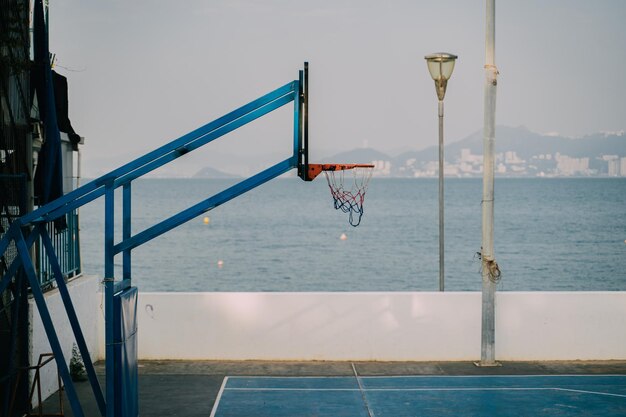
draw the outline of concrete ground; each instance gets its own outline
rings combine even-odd
[[[337,362],[315,361],[300,362],[236,361],[142,361],[139,365],[139,405],[141,417],[181,416],[192,417],[209,416],[225,376],[354,376],[352,364],[360,376],[411,375],[568,375],[619,374],[626,375],[626,361],[588,361],[514,362],[503,362],[499,367],[477,367],[471,362]],[[79,382],[76,386],[86,417],[98,417],[99,413],[88,382]],[[55,395],[44,403],[44,413],[59,412],[58,399]],[[104,387],[104,363],[97,363],[96,369]],[[65,416],[73,416],[66,397],[64,404]]]

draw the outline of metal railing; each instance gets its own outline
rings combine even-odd
[[[77,210],[73,210],[65,216],[66,221],[64,225],[58,222],[49,222],[47,226],[52,243],[64,278],[66,279],[80,274],[81,270],[78,214]],[[41,248],[44,246],[40,236],[37,248],[37,273],[40,285],[44,289],[53,285],[54,279],[53,267],[48,257]]]
[[[47,228],[65,280],[81,273],[81,261],[80,256],[78,211],[74,210],[65,215],[65,222],[61,223],[57,221],[47,223]],[[0,199],[0,239],[8,229],[12,221],[25,214],[26,210],[26,176],[22,174],[16,175],[0,174],[0,188],[1,192]],[[52,265],[42,249],[43,245],[40,238],[35,250],[37,254],[37,275],[40,286],[44,289],[51,287],[54,280]],[[1,261],[0,272],[4,274],[4,269],[13,262],[17,251],[14,245],[10,245],[9,250],[4,253]]]

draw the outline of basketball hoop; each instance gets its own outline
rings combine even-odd
[[[349,213],[349,223],[356,228],[360,223],[364,212],[363,208],[363,204],[368,185],[372,175],[374,165],[368,164],[309,164],[308,178],[312,180],[323,171],[325,175],[333,198],[335,209],[340,209],[345,213]]]

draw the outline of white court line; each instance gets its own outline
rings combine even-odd
[[[547,387],[540,387],[534,388],[530,387],[526,388],[512,387],[488,387],[476,388],[472,387],[468,388],[369,388],[358,389],[350,388],[268,388],[252,388],[241,387],[237,388],[225,388],[229,391],[260,391],[258,392],[267,391],[306,391],[304,392],[313,391],[346,391],[357,392],[361,391],[374,392],[393,392],[404,391],[408,392],[419,391],[527,391],[550,390],[559,390],[559,388]]]
[[[609,393],[583,390],[564,388],[554,388],[557,390],[563,391],[567,391],[581,393],[598,395],[611,396],[617,397],[626,398],[626,395],[622,394]]]
[[[221,398],[226,386],[227,382],[229,378],[230,377],[226,376],[223,381],[214,404],[211,412],[210,417],[215,417],[216,411],[217,413],[218,408]]]
[[[626,398],[626,395],[602,392],[572,389],[556,387],[470,387],[448,388],[365,388],[361,389],[345,388],[251,388],[241,387],[239,388],[225,388],[225,390],[232,391],[265,392],[334,392],[338,391],[345,392],[347,391],[352,392],[449,392],[472,391],[559,391],[583,393],[587,394],[619,397]],[[218,396],[218,400],[222,393],[222,389]]]
[[[247,376],[241,375],[243,376],[231,376],[230,379],[337,379],[341,378],[346,379],[351,379],[354,377],[351,375],[332,375],[328,376],[320,375],[314,376],[316,375],[300,376],[267,376],[257,375]]]
[[[265,388],[261,388],[235,387],[233,388],[225,388],[225,390],[230,391],[318,391],[322,392],[327,391],[349,391],[358,392],[361,390],[354,388],[271,388],[269,387]]]
[[[531,378],[542,377],[546,378],[555,377],[574,377],[578,378],[591,377],[593,378],[598,377],[626,377],[626,374],[553,374],[555,375],[537,374],[511,375],[444,375],[439,374],[435,375],[391,375],[387,376],[381,375],[361,376],[361,378],[373,379],[384,378],[394,379],[395,378]]]
[[[364,389],[358,374],[355,366],[354,363],[351,363],[352,369],[355,377],[357,381],[360,393],[365,406],[368,413],[369,417],[374,417],[374,414],[370,407],[366,397]]]
[[[360,375],[358,376],[362,379],[379,379],[383,378],[388,379],[419,378],[480,378],[535,378],[539,377],[543,378],[558,377],[592,378],[599,377],[626,377],[626,374],[556,374],[552,375],[540,374],[508,375],[443,375],[439,374],[435,375],[423,375]],[[254,375],[252,376],[231,376],[232,379],[320,379],[329,379],[352,378],[352,375],[310,376],[266,376]]]

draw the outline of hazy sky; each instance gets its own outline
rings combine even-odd
[[[386,151],[425,147],[437,144],[437,107],[435,90],[423,57],[431,52],[446,51],[460,56],[445,99],[446,143],[458,140],[483,127],[483,101],[485,14],[485,1],[455,0],[421,1],[274,0],[150,1],[50,0],[50,50],[57,54],[57,71],[69,77],[70,117],[77,132],[87,138],[83,151],[85,164],[104,158],[118,165],[216,118],[296,78],[304,60],[310,61],[310,135],[312,157],[325,155],[327,150],[347,150],[365,145]],[[496,115],[498,125],[523,126],[540,133],[555,132],[570,136],[626,129],[626,0],[509,0],[496,2],[496,63],[500,71]],[[215,153],[258,152],[289,156],[292,138],[291,106],[209,146]]]

